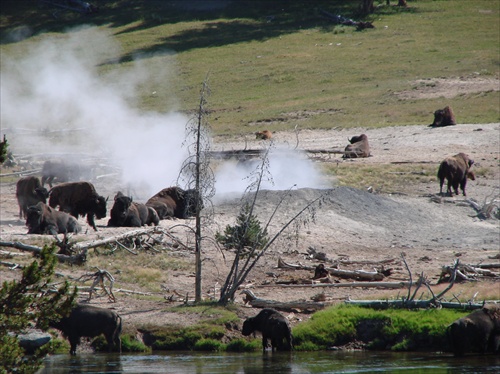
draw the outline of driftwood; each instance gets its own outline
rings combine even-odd
[[[280,283],[280,287],[301,288],[316,288],[320,287],[331,288],[372,288],[395,289],[404,288],[409,286],[409,282],[351,282],[349,283],[322,283],[300,284],[286,284]],[[259,288],[274,286],[276,285],[263,285],[254,287]]]
[[[245,295],[244,300],[245,304],[249,303],[252,307],[259,308],[272,308],[278,310],[290,312],[296,312],[298,309],[302,312],[313,312],[325,308],[328,304],[321,302],[297,301],[285,302],[281,302],[272,300],[268,300],[257,298],[255,294],[250,290],[244,290],[240,293]]]
[[[6,242],[0,241],[0,247],[10,247],[25,251],[28,251],[37,254],[41,254],[42,248],[30,245],[25,244],[20,242]],[[58,261],[71,264],[79,265],[83,264],[86,260],[86,251],[82,251],[82,252],[76,255],[71,256],[60,254],[56,254]]]
[[[483,277],[500,278],[500,273],[489,270],[488,271],[488,267],[493,268],[500,267],[500,265],[496,264],[485,264],[486,268],[479,265],[473,265],[459,264],[455,271],[454,267],[446,265],[442,267],[440,277],[438,283],[445,281],[452,276],[453,272],[456,271],[456,277],[461,281],[468,281],[475,280],[479,277]]]
[[[346,300],[345,303],[349,305],[353,305],[373,308],[376,309],[399,308],[417,309],[421,308],[425,309],[437,306],[430,300],[401,300]],[[458,309],[471,310],[483,308],[484,303],[470,303],[448,302],[440,302],[438,307],[445,308]]]
[[[354,271],[338,269],[329,267],[324,267],[331,275],[346,278],[361,280],[380,281],[384,279],[385,275],[377,270],[371,272],[360,270],[356,270]],[[278,261],[278,268],[315,271],[315,267],[311,266],[306,266],[299,264],[298,265],[286,263],[283,259],[279,258]]]

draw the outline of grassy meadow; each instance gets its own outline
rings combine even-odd
[[[97,2],[101,7],[100,13],[90,16],[60,10],[53,18],[54,9],[33,1],[10,1],[3,2],[0,23],[2,55],[19,59],[34,44],[48,37],[62,37],[67,30],[83,25],[93,25],[112,37],[121,47],[98,66],[101,74],[128,69],[139,61],[146,69],[162,72],[140,85],[136,104],[141,110],[163,112],[173,110],[189,111],[196,108],[202,81],[208,76],[211,92],[209,107],[212,112],[210,122],[215,134],[238,134],[253,131],[253,127],[264,126],[272,131],[300,128],[336,128],[388,126],[431,123],[434,110],[451,104],[460,123],[486,123],[499,121],[499,91],[465,94],[449,98],[442,97],[406,99],[397,94],[403,91],[413,92],[436,84],[432,79],[485,78],[498,77],[500,17],[497,0],[454,1],[450,0],[409,0],[407,9],[385,5],[386,1],[374,1],[378,6],[375,13],[363,18],[357,12],[359,0],[289,1],[233,1],[227,8],[201,12],[184,9],[171,1],[115,1]],[[373,22],[375,28],[357,32],[354,27],[334,25],[321,15],[320,9],[336,14]]]

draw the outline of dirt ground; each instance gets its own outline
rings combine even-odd
[[[360,263],[339,265],[340,269],[369,271],[380,266],[376,261],[389,260],[385,267],[394,270],[384,281],[400,281],[409,279],[401,258],[403,252],[415,279],[422,272],[427,276],[435,292],[445,286],[436,284],[443,265],[451,265],[458,257],[462,263],[498,262],[500,250],[500,221],[495,218],[484,220],[477,217],[477,213],[463,196],[439,197],[439,182],[416,184],[410,193],[385,195],[367,191],[368,185],[359,188],[337,187],[332,179],[328,190],[306,188],[294,190],[268,229],[271,234],[277,231],[289,217],[314,198],[324,195],[320,206],[316,207],[314,219],[301,227],[297,236],[288,230],[263,257],[251,272],[243,287],[252,290],[258,298],[279,301],[310,301],[315,295],[322,294],[327,303],[337,303],[347,299],[394,298],[406,295],[407,289],[388,290],[369,288],[293,285],[276,284],[309,281],[313,272],[306,270],[288,270],[277,267],[279,257],[288,263],[315,266],[321,262],[333,267],[338,260],[348,260]],[[396,162],[429,163],[437,166],[443,158],[461,152],[468,153],[475,161],[474,169],[486,170],[474,181],[469,181],[467,198],[482,204],[493,199],[500,197],[499,139],[500,124],[463,124],[441,128],[430,128],[424,125],[374,129],[326,130],[301,130],[298,136],[298,149],[323,149],[342,148],[350,136],[363,133],[368,134],[373,156],[365,159],[344,160],[337,154],[316,158],[314,162],[326,162],[356,164],[390,164]],[[143,325],[194,324],[203,316],[187,313],[171,313],[168,308],[182,303],[166,301],[173,294],[194,296],[194,270],[173,270],[168,272],[168,284],[163,285],[164,302],[153,301],[149,298],[118,292],[116,303],[111,303],[104,297],[93,299],[92,304],[115,309],[123,316],[126,330]],[[5,182],[2,177],[0,187],[0,241],[19,241],[27,243],[40,243],[40,236],[26,235],[27,229],[18,217],[18,207],[15,195],[15,182]],[[206,298],[223,283],[231,262],[231,253],[223,253],[209,243],[203,247],[203,293]],[[213,206],[213,221],[205,221],[204,229],[212,233],[234,223],[240,204],[239,198],[229,197]],[[477,290],[476,300],[489,299],[500,300],[500,281],[482,280],[454,286],[452,294],[471,299]],[[107,218],[96,221],[99,231],[95,232],[80,218],[84,232],[74,237],[79,241],[113,236],[130,230],[126,228],[106,228]],[[284,194],[279,191],[263,191],[257,205],[257,215],[264,223]],[[263,145],[259,141],[247,142],[237,137],[221,137],[214,140],[214,150],[257,149]],[[160,223],[180,238],[187,238],[189,234],[180,227],[179,223],[195,224],[192,220],[165,220]],[[294,132],[279,132],[274,135],[275,144],[295,147],[297,136]],[[238,293],[235,303],[239,305],[238,315],[243,319],[259,311],[244,304],[242,295]],[[169,256],[194,263],[194,251],[169,249]],[[302,310],[285,313],[293,325],[311,316]],[[0,277],[2,281],[18,277],[21,272],[1,266]],[[119,273],[114,288],[141,291],[141,286],[121,282]],[[91,270],[74,267],[68,275],[76,276]],[[94,181],[98,192],[106,188],[102,182]],[[334,282],[348,283],[353,281],[333,277]],[[16,262],[2,253],[1,261]],[[317,260],[311,249],[324,256]],[[18,251],[3,247],[2,251]]]

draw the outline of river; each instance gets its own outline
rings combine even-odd
[[[437,373],[500,373],[500,356],[477,356],[462,358],[455,358],[448,354],[430,353],[355,352],[323,351],[322,352],[266,353],[208,353],[186,352],[178,353],[166,352],[150,354],[79,354],[73,357],[67,354],[50,356],[45,361],[45,366],[37,374],[80,373],[133,373],[218,374],[233,373],[250,374],[267,373],[271,374],[334,373]]]

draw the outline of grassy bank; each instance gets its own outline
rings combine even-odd
[[[173,6],[169,1],[119,1],[103,2],[100,13],[85,17],[69,12],[59,12],[56,19],[49,7],[37,8],[33,2],[5,1],[0,20],[0,29],[2,36],[1,53],[4,58],[21,59],[35,44],[48,37],[60,38],[69,28],[91,24],[118,43],[119,49],[110,52],[96,69],[103,75],[129,70],[133,64],[139,63],[151,73],[149,79],[138,86],[137,99],[133,102],[140,110],[163,112],[175,109],[187,111],[196,107],[201,82],[209,72],[212,94],[209,102],[212,112],[211,123],[216,134],[245,133],[264,126],[272,130],[292,130],[297,124],[300,128],[369,127],[431,123],[433,111],[451,104],[459,123],[483,123],[499,121],[499,91],[472,92],[449,96],[446,91],[436,95],[414,95],[441,84],[436,78],[462,80],[469,85],[479,84],[481,79],[498,78],[498,33],[500,22],[496,0],[459,1],[435,0],[408,1],[407,9],[385,5],[385,1],[376,1],[376,12],[363,19],[373,22],[375,28],[359,32],[352,27],[335,25],[322,16],[320,9],[361,20],[357,11],[360,0],[275,1],[271,2],[237,1],[222,9],[200,11]]]

